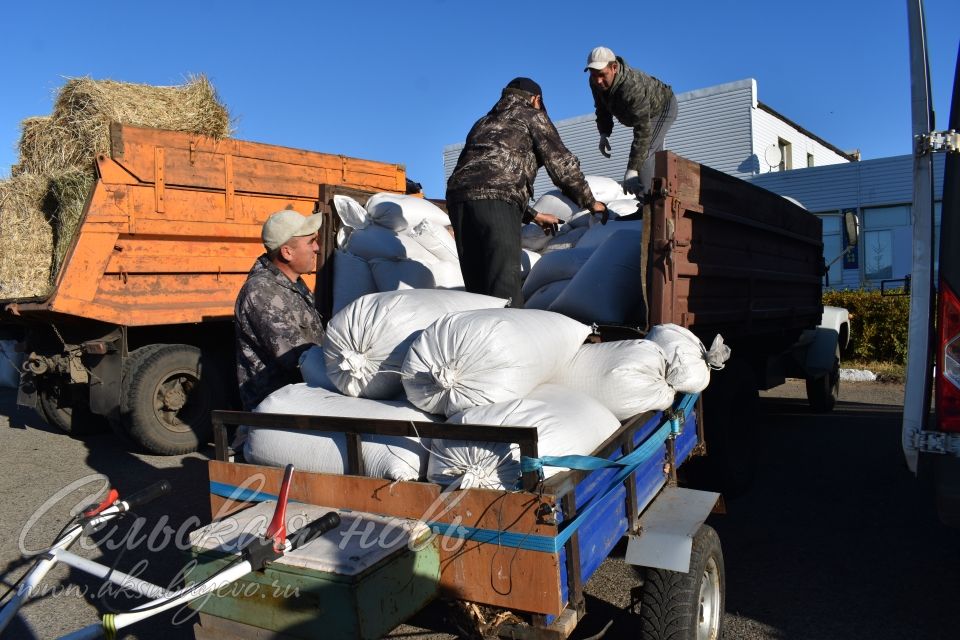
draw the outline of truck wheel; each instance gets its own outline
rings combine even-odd
[[[126,434],[138,445],[153,453],[164,455],[173,455],[191,452],[207,442],[211,432],[210,411],[224,407],[223,378],[214,363],[195,346],[174,344],[170,345],[152,345],[139,349],[132,353],[125,368],[121,405],[121,417]]]
[[[806,388],[808,403],[815,412],[829,412],[833,410],[839,397],[840,379],[840,357],[838,345],[830,372],[815,379],[810,378],[806,379]]]
[[[643,582],[640,599],[640,633],[643,640],[717,640],[721,637],[725,600],[725,568],[719,537],[713,528],[704,523],[694,536],[689,571],[685,573],[649,568],[642,569]]]
[[[73,384],[54,378],[44,378],[38,382],[38,404],[47,423],[58,428],[72,436],[82,436],[105,431],[108,425],[106,418],[93,413],[89,408],[88,389],[85,385]]]

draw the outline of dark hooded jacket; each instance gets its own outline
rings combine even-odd
[[[553,183],[559,187],[564,194],[583,208],[590,208],[595,201],[580,168],[578,159],[564,145],[555,127],[545,112],[532,107],[529,102],[531,96],[528,92],[507,88],[491,111],[477,121],[469,133],[454,170],[447,182],[447,201],[458,202],[473,200],[499,200],[513,203],[525,210],[532,196],[534,179],[540,166],[544,166]]]
[[[592,81],[590,85],[595,105],[597,129],[602,136],[610,136],[613,129],[613,116],[624,126],[634,129],[634,138],[628,163],[629,168],[639,168],[646,158],[652,136],[652,121],[664,113],[674,95],[670,86],[653,77],[627,65],[621,56],[616,57],[619,67],[609,91],[600,90]]]

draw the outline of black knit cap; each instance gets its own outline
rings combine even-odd
[[[516,77],[507,84],[506,88],[517,89],[530,93],[532,95],[538,95],[542,96],[542,91],[540,85],[531,79],[524,77]]]

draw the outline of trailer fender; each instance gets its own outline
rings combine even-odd
[[[719,497],[719,493],[667,486],[654,500],[638,520],[637,533],[629,534],[625,560],[629,564],[684,573],[689,571],[693,538],[712,511]]]
[[[811,331],[811,340],[806,350],[804,361],[804,368],[807,379],[816,379],[828,374],[832,371],[835,361],[840,349],[840,333],[835,329],[820,326]]]

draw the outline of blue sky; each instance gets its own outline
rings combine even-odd
[[[422,183],[428,197],[444,197],[442,148],[462,141],[473,122],[494,104],[504,83],[521,74],[539,81],[552,119],[558,120],[593,112],[583,67],[588,50],[599,43],[611,47],[630,64],[662,79],[680,92],[751,77],[757,79],[759,100],[844,150],[860,149],[865,159],[910,153],[910,111],[906,1],[900,0],[649,2],[614,3],[490,1],[482,4],[439,0],[428,2],[183,2],[168,0],[162,3],[76,2],[16,3],[5,5],[0,57],[4,61],[3,98],[0,102],[0,177],[16,162],[20,120],[51,113],[54,94],[67,77],[81,76],[160,85],[179,84],[190,74],[207,73],[235,119],[236,138],[403,164],[411,178]],[[958,45],[960,1],[928,0],[925,4],[937,126],[945,128]]]

